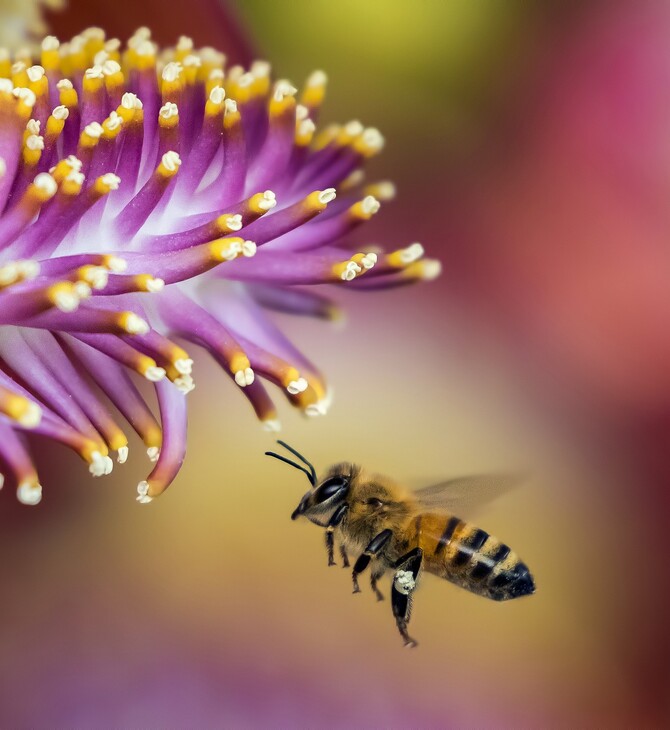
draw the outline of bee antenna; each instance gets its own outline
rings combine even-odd
[[[311,485],[315,486],[316,481],[312,474],[306,469],[298,464],[283,456],[271,451],[268,451],[264,454],[270,456],[290,465],[297,469],[298,469],[305,473]]]
[[[293,448],[283,441],[279,440],[276,442],[285,448],[299,459],[305,464],[309,467],[311,474],[310,482],[315,486],[317,480],[315,468],[313,466],[309,461]]]

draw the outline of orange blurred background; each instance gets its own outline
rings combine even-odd
[[[483,528],[509,543],[530,566],[539,589],[531,598],[497,605],[426,575],[416,598],[411,630],[421,647],[404,651],[387,602],[377,605],[368,589],[352,597],[348,572],[327,566],[322,532],[289,516],[307,486],[299,474],[261,455],[271,445],[242,398],[204,357],[196,361],[197,390],[191,395],[187,465],[165,496],[145,508],[134,503],[135,485],[148,469],[140,447],[107,479],[91,482],[78,461],[48,446],[40,454],[46,496],[38,509],[22,507],[6,489],[0,507],[2,693],[0,725],[7,727],[663,727],[668,719],[667,571],[662,567],[667,519],[670,329],[668,198],[670,194],[670,11],[659,4],[478,2],[459,0],[231,3],[206,27],[198,1],[154,18],[165,42],[191,32],[197,45],[232,35],[231,57],[244,60],[253,48],[273,62],[274,73],[300,83],[315,68],[325,68],[331,80],[324,121],[359,119],[382,130],[388,143],[369,176],[393,179],[400,194],[354,239],[397,247],[418,239],[443,262],[443,276],[432,284],[376,294],[337,294],[349,314],[344,327],[277,317],[292,339],[327,372],[336,397],[327,418],[306,421],[284,408],[282,436],[321,468],[345,458],[417,484],[466,473],[524,468],[534,475],[523,487],[474,516]],[[52,25],[64,36],[87,22],[75,1]],[[147,20],[141,6],[122,15],[128,33]]]

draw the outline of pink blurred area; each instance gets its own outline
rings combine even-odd
[[[483,527],[512,545],[530,566],[539,588],[535,596],[506,604],[488,602],[426,575],[417,597],[412,629],[421,643],[415,652],[402,649],[387,602],[377,605],[368,591],[352,597],[347,571],[327,567],[320,530],[288,519],[307,483],[261,454],[271,445],[240,398],[209,363],[197,360],[187,467],[167,494],[146,508],[134,504],[134,486],[147,468],[140,448],[109,479],[90,484],[82,465],[51,448],[40,455],[46,497],[37,510],[17,505],[6,487],[0,500],[1,676],[0,725],[11,727],[353,727],[372,728],[665,727],[668,721],[668,578],[664,563],[669,500],[670,211],[670,9],[659,3],[513,3],[425,2],[314,3],[297,0],[276,5],[257,1],[231,5],[280,75],[302,80],[317,65],[329,70],[331,99],[326,120],[358,117],[383,129],[389,145],[373,171],[396,182],[400,193],[355,240],[398,246],[420,239],[445,268],[438,282],[376,295],[337,295],[349,313],[344,329],[281,318],[294,339],[328,373],[337,397],[326,420],[306,421],[284,411],[284,437],[320,466],[348,458],[411,482],[525,466],[534,474],[526,485],[474,517]],[[181,22],[172,32],[165,18],[166,41],[192,31],[198,44],[213,42]]]

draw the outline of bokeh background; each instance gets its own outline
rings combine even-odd
[[[324,121],[358,119],[382,129],[388,144],[369,176],[394,180],[399,192],[357,239],[396,247],[419,239],[445,268],[438,282],[386,293],[340,297],[348,318],[338,326],[280,317],[282,326],[327,373],[337,398],[326,419],[306,421],[285,409],[283,436],[321,467],[348,458],[416,484],[466,473],[523,468],[533,475],[525,485],[474,516],[483,527],[512,545],[532,568],[538,587],[536,596],[504,604],[485,601],[427,575],[420,585],[411,628],[421,647],[404,651],[387,603],[377,604],[368,591],[352,597],[348,571],[327,567],[321,530],[288,518],[307,485],[297,473],[261,455],[271,445],[242,398],[204,358],[197,362],[197,389],[190,397],[188,460],[176,484],[149,508],[134,503],[135,485],[148,468],[139,448],[112,476],[91,482],[78,460],[48,446],[40,453],[46,496],[39,508],[21,507],[7,488],[0,496],[0,726],[5,727],[372,728],[665,727],[670,720],[667,538],[670,435],[670,54],[670,7],[655,2],[499,2],[482,0],[229,2],[200,0],[169,8],[156,2],[107,4],[74,0],[48,21],[63,38],[94,22],[123,37],[147,23],[163,43],[191,33],[198,45],[216,44],[237,60],[266,56],[279,74],[300,83],[314,67],[327,69],[330,85]]]

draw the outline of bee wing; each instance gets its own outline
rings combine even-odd
[[[415,490],[414,493],[422,506],[431,510],[444,510],[454,513],[466,513],[491,502],[517,486],[525,479],[523,474],[483,474],[455,478]]]

